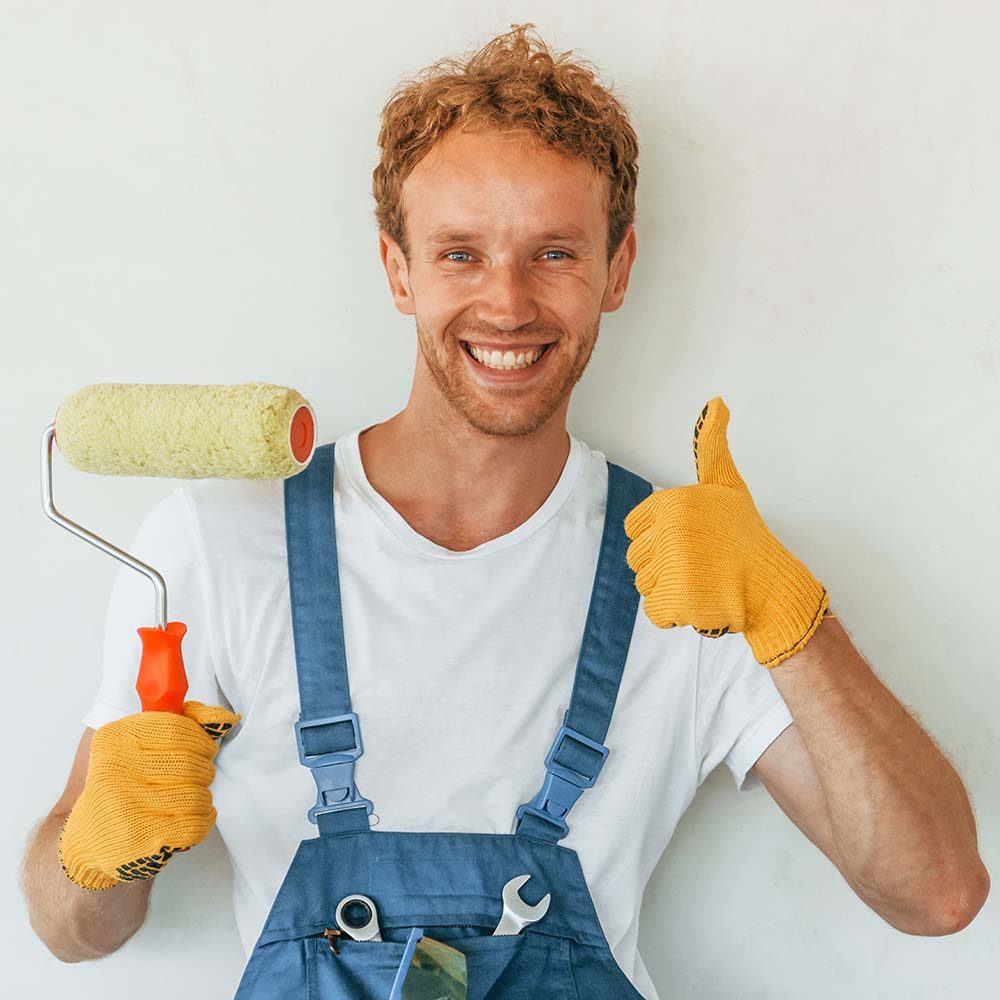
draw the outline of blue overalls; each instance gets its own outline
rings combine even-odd
[[[514,834],[378,831],[368,826],[373,804],[362,796],[354,783],[354,764],[363,751],[357,716],[351,712],[335,539],[333,490],[334,444],[320,446],[306,470],[284,482],[289,584],[301,714],[295,727],[300,760],[314,776],[319,796],[307,816],[319,826],[319,836],[300,843],[242,976],[235,1000],[278,1000],[282,998],[387,1000],[411,928],[418,927],[466,954],[469,1000],[523,1000],[542,997],[612,1000],[641,997],[614,960],[598,919],[576,852],[557,843],[568,833],[566,816],[583,791],[595,783],[609,751],[603,744],[609,727],[636,618],[638,596],[624,555],[628,542],[622,523],[627,513],[652,491],[649,482],[609,462],[607,506],[599,556],[569,708],[545,762],[544,784],[533,799],[518,808]],[[360,892],[376,904],[383,941],[340,940],[335,954],[324,936],[340,899]],[[492,936],[502,912],[501,891],[511,877],[531,874],[520,895],[530,905],[552,894],[546,915],[516,935]]]

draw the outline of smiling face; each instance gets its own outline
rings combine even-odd
[[[380,234],[381,253],[397,308],[415,316],[419,346],[414,388],[416,396],[433,385],[459,418],[484,433],[497,436],[519,436],[534,433],[559,413],[564,423],[570,394],[586,367],[597,339],[601,312],[617,310],[623,299],[636,249],[631,226],[609,266],[607,259],[607,179],[586,161],[567,158],[524,134],[451,131],[416,165],[402,186],[410,262],[384,230]]]

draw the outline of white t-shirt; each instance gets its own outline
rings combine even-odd
[[[359,791],[374,802],[378,830],[513,832],[516,807],[536,794],[544,775],[544,759],[568,705],[602,533],[607,483],[606,457],[571,435],[569,455],[558,482],[541,507],[518,528],[465,552],[450,551],[418,534],[368,482],[360,459],[358,429],[336,440],[335,519],[352,708],[359,716],[365,751],[355,770]],[[311,773],[298,762],[293,727],[299,713],[288,585],[282,481],[197,480],[181,484],[147,514],[129,550],[159,570],[167,580],[169,618],[189,625],[183,648],[190,686],[187,698],[230,707],[244,718],[221,743],[212,790],[218,827],[234,866],[234,913],[242,943],[249,956],[299,841],[318,836],[305,814],[317,796]],[[740,788],[755,780],[747,771],[792,719],[767,670],[757,664],[741,632],[710,640],[689,627],[659,629],[647,619],[641,604],[608,739],[610,754],[596,786],[584,793],[569,817],[570,834],[561,842],[578,853],[601,923],[618,963],[644,997],[657,997],[636,946],[643,888],[701,781],[723,760]],[[115,582],[107,616],[102,683],[84,725],[95,728],[140,709],[134,687],[140,648],[136,627],[152,625],[153,591],[147,579],[123,565]]]

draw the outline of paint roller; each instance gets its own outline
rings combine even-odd
[[[170,711],[181,715],[188,686],[180,645],[188,627],[181,621],[167,621],[167,593],[165,581],[155,569],[66,517],[54,506],[52,490],[52,441],[67,461],[81,471],[112,476],[146,476],[176,478],[281,479],[296,475],[307,467],[315,451],[315,416],[311,406],[296,390],[267,383],[249,383],[238,385],[95,384],[79,390],[60,402],[55,419],[42,435],[42,505],[49,519],[146,576],[155,587],[156,627],[138,627],[142,650],[136,686],[143,711]]]

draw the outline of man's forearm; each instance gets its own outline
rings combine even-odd
[[[77,886],[63,873],[58,854],[58,838],[65,816],[50,815],[37,828],[26,851],[21,872],[21,884],[27,903],[31,925],[41,940],[58,959],[65,962],[76,962],[102,957],[116,950],[129,939],[142,924],[147,911],[152,880],[143,880],[100,891],[88,890]]]
[[[988,893],[989,879],[978,853],[974,816],[962,781],[932,740],[872,672],[836,618],[826,618],[804,648],[770,672],[790,711],[815,766],[826,797],[838,866],[859,895],[895,927],[914,934],[947,933],[965,926],[977,913]]]

